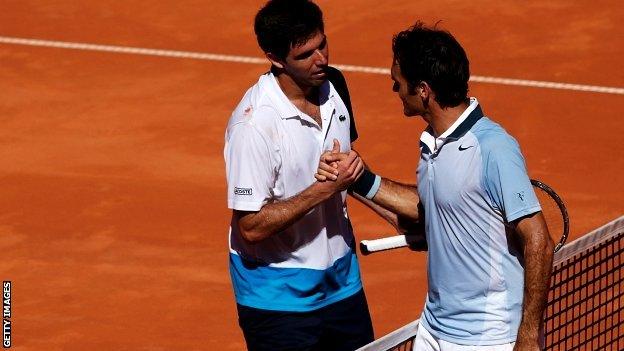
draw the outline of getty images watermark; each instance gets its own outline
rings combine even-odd
[[[11,286],[12,288],[11,281],[3,281],[3,293],[2,297],[3,305],[2,311],[3,321],[3,348],[11,348]]]

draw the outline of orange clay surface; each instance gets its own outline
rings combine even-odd
[[[230,212],[226,207],[224,165],[222,156],[224,128],[233,107],[268,65],[193,60],[0,44],[0,278],[13,281],[13,350],[240,350],[246,348],[238,326],[228,268],[227,234]],[[437,22],[454,33],[467,50],[473,74],[478,75],[622,87],[624,83],[624,8],[619,1],[515,1],[318,1],[324,10],[332,63],[389,67],[391,35],[420,19]],[[544,180],[558,191],[567,203],[572,221],[572,239],[624,213],[623,139],[624,96],[571,91],[472,83],[471,95],[478,97],[487,115],[504,125],[521,143],[532,177]],[[4,0],[0,14],[0,36],[31,38],[262,57],[252,32],[252,19],[262,1],[56,1]],[[413,183],[418,156],[417,142],[424,123],[419,119],[406,119],[387,75],[345,73],[351,90],[360,137],[356,148],[380,175]],[[425,254],[402,250],[361,258],[363,279],[378,337],[420,316],[426,289]],[[392,234],[391,228],[351,199],[350,209],[358,240]]]

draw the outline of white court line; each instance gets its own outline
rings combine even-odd
[[[267,64],[267,59],[247,56],[226,55],[194,52],[117,46],[83,43],[7,37],[0,36],[0,43],[44,47],[48,47],[89,51],[96,51],[155,56],[197,59],[202,60],[259,64]],[[542,81],[516,79],[473,75],[469,78],[472,82],[519,86],[554,89],[624,95],[624,88],[587,85]],[[335,64],[333,66],[344,71],[377,74],[390,75],[389,68]]]

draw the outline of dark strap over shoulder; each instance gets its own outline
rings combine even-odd
[[[352,143],[358,138],[358,135],[355,123],[350,97],[346,81],[342,73],[337,69],[333,67],[329,66],[327,68],[328,78],[336,90],[343,101],[347,109],[350,116],[350,137]]]

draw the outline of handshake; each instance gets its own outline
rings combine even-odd
[[[333,143],[333,149],[330,151],[326,151],[321,155],[318,168],[315,177],[318,182],[322,182],[335,183],[327,186],[332,186],[337,191],[342,191],[347,189],[348,187],[359,179],[364,171],[364,162],[356,151],[351,151],[348,153],[340,153],[340,142],[334,138]]]
[[[358,153],[352,150],[348,153],[340,153],[340,144],[338,140],[334,139],[333,144],[333,149],[330,151],[326,151],[321,155],[318,168],[314,178],[320,183],[326,183],[325,185],[332,188],[333,192],[343,191],[350,187],[354,192],[361,193],[356,189],[364,182],[364,188],[370,188],[369,181],[364,178],[369,178],[374,175],[367,170],[362,159]]]

